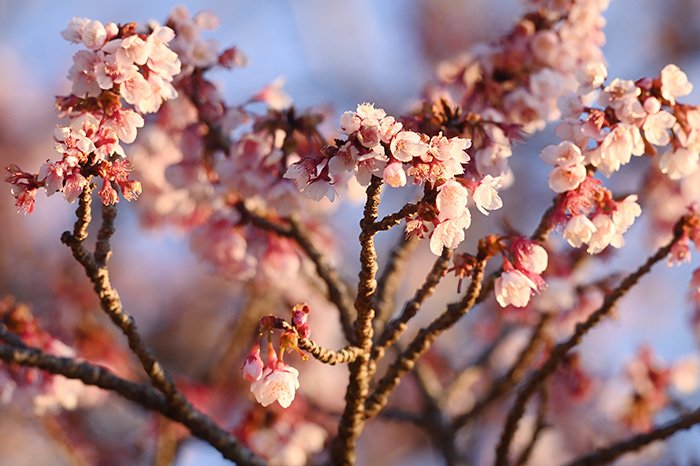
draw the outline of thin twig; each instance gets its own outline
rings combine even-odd
[[[453,429],[459,429],[478,416],[495,401],[505,394],[519,382],[526,373],[528,368],[537,354],[546,324],[551,320],[551,313],[544,313],[533,330],[530,339],[521,351],[511,367],[506,373],[492,384],[488,392],[478,401],[474,405],[470,410],[456,417],[452,423]]]
[[[383,231],[388,230],[397,225],[405,218],[415,213],[418,209],[418,203],[408,203],[402,207],[399,211],[388,215],[377,221],[370,227],[373,232]]]
[[[360,348],[356,346],[349,345],[337,351],[327,349],[320,346],[312,340],[307,338],[300,338],[297,343],[298,347],[304,351],[309,353],[316,359],[326,364],[332,365],[350,363],[354,362],[362,352]]]
[[[361,351],[357,358],[350,366],[350,376],[345,398],[346,405],[338,426],[338,435],[333,444],[332,451],[333,465],[354,465],[356,460],[356,442],[364,423],[364,406],[369,390],[369,385],[373,374],[369,372],[369,360],[373,337],[374,299],[376,291],[376,273],[378,268],[374,237],[376,233],[371,227],[377,218],[382,182],[380,178],[373,176],[366,193],[367,197],[360,225],[361,230],[359,240],[361,248],[360,257],[360,269],[357,296],[355,300],[355,308],[357,312],[357,318],[355,322],[355,340]]]
[[[553,348],[548,358],[540,368],[532,374],[524,385],[519,389],[515,401],[508,414],[496,451],[496,466],[504,466],[508,465],[508,451],[518,426],[519,421],[524,413],[526,404],[529,399],[546,380],[561,364],[570,350],[577,346],[585,335],[603,319],[609,315],[619,300],[645,275],[650,271],[653,265],[665,258],[684,233],[684,228],[690,217],[684,216],[677,223],[674,229],[674,236],[670,242],[656,251],[647,261],[634,272],[628,275],[616,289],[606,296],[601,307],[591,314],[586,321],[577,324],[573,333],[570,337]]]
[[[470,286],[465,296],[460,301],[450,304],[444,312],[427,327],[421,329],[413,340],[388,369],[384,376],[380,379],[375,390],[368,399],[365,406],[365,417],[370,418],[376,415],[387,403],[390,395],[398,384],[402,376],[414,368],[416,360],[426,352],[438,336],[451,327],[474,306],[480,290],[483,278],[484,268],[488,259],[485,248],[480,247],[477,257],[477,261],[472,273]]]
[[[516,466],[522,466],[527,463],[541,434],[547,426],[546,417],[547,413],[548,395],[546,387],[543,386],[540,390],[540,396],[535,425],[529,441],[521,453],[516,461]]]
[[[375,315],[374,324],[375,332],[380,331],[384,327],[385,323],[394,310],[396,294],[399,287],[402,282],[402,273],[412,252],[419,243],[417,238],[406,239],[404,235],[401,235],[399,241],[392,249],[390,256],[378,281],[378,285],[375,302]]]
[[[425,300],[433,294],[437,285],[443,276],[448,266],[453,254],[452,249],[444,248],[440,257],[436,259],[430,271],[424,281],[411,300],[406,303],[400,315],[389,322],[385,327],[372,351],[372,359],[375,361],[382,358],[386,348],[395,343],[406,328],[408,323],[416,314]]]
[[[609,446],[595,450],[595,451],[570,462],[565,466],[592,466],[608,464],[627,453],[637,451],[654,442],[665,439],[680,431],[687,430],[700,423],[700,407],[690,413],[679,417],[647,433],[637,435],[615,443]]]

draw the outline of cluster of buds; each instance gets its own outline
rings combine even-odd
[[[115,204],[119,199],[115,186],[120,189],[125,199],[133,201],[141,192],[141,183],[129,179],[130,164],[124,159],[125,153],[119,142],[133,143],[138,129],[144,125],[143,114],[156,112],[164,101],[178,96],[171,82],[180,71],[180,60],[167,44],[175,37],[172,29],[152,24],[147,32],[138,32],[135,24],[131,23],[121,26],[111,23],[104,25],[98,21],[74,17],[62,35],[72,43],[81,43],[87,50],[77,51],[68,76],[72,83],[72,95],[57,98],[58,115],[69,119],[68,125],[58,127],[54,133],[55,149],[61,159],[46,162],[36,174],[24,172],[14,165],[8,168],[10,174],[5,180],[12,184],[17,208],[29,214],[33,209],[35,195],[39,188],[44,188],[49,196],[59,191],[72,203],[88,184],[91,177],[99,177],[104,181],[99,193],[104,204]]]
[[[277,401],[281,407],[288,408],[294,399],[296,391],[299,387],[298,370],[284,362],[284,352],[296,351],[304,359],[309,358],[297,347],[298,338],[308,338],[310,331],[308,325],[308,315],[310,310],[307,304],[295,305],[292,311],[292,321],[291,325],[283,319],[270,315],[260,319],[260,325],[259,336],[267,338],[267,362],[263,362],[260,353],[260,345],[256,342],[252,347],[248,356],[245,360],[242,368],[243,378],[251,384],[250,390],[261,405],[266,407]],[[273,334],[275,330],[281,331],[279,339],[279,353],[273,346]]]
[[[495,281],[495,294],[498,304],[503,307],[511,306],[521,308],[527,306],[533,293],[544,287],[545,283],[541,276],[547,268],[548,260],[548,255],[545,249],[537,243],[521,237],[517,237],[506,247],[502,247],[503,263],[503,273]]]

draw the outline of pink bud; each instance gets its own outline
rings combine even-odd
[[[242,367],[243,378],[247,381],[252,383],[258,380],[262,377],[263,369],[263,362],[260,356],[260,348],[258,344],[255,344],[252,348]]]

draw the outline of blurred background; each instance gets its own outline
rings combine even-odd
[[[361,102],[372,101],[392,114],[406,112],[417,99],[437,63],[509,29],[524,8],[517,0],[405,0],[328,2],[324,0],[247,2],[132,0],[106,2],[75,0],[58,2],[0,0],[0,166],[15,163],[32,172],[52,153],[53,97],[69,93],[67,75],[76,47],[59,37],[72,16],[118,22],[164,20],[174,5],[183,4],[192,12],[211,9],[221,20],[221,27],[209,35],[225,47],[236,44],[249,58],[248,67],[214,75],[229,102],[240,102],[280,75],[286,78],[285,88],[299,108],[322,106],[336,116]],[[130,206],[122,202],[114,244],[113,279],[126,306],[166,362],[186,374],[195,375],[216,349],[213,344],[243,305],[242,286],[208,276],[190,253],[185,235],[172,229],[144,230]],[[88,328],[85,317],[96,306],[84,276],[59,240],[61,232],[71,227],[74,208],[61,198],[38,196],[35,212],[27,217],[16,214],[7,184],[0,199],[0,298],[9,295],[29,304],[39,318],[59,321],[58,328],[72,328],[77,320]],[[697,86],[685,102],[700,102],[700,0],[613,0],[607,13],[605,54],[609,64],[609,76],[630,79],[656,75],[666,63],[677,63]],[[585,366],[613,374],[636,353],[641,343],[649,343],[665,362],[696,351],[696,339],[688,323],[685,287],[691,267],[660,269],[624,300],[615,320],[600,326],[582,345]],[[531,231],[551,197],[546,180],[548,168],[536,156],[544,145],[557,142],[551,127],[516,148],[511,163],[516,176],[515,185],[502,195],[507,208],[472,227],[482,233],[505,220],[524,232]],[[70,454],[61,450],[56,427],[35,422],[29,414],[10,405],[0,405],[0,465],[72,465]],[[94,429],[112,435],[138,437],[138,417],[117,401],[103,419],[94,420]],[[652,248],[642,219],[626,237],[629,246],[615,257],[614,269],[629,270]],[[223,465],[217,453],[192,441],[179,452],[177,465]],[[680,465],[700,460],[700,434],[692,432],[673,437]],[[334,216],[348,238],[356,238],[359,206],[344,202]],[[634,190],[638,182],[631,169],[608,183],[614,193]],[[437,460],[430,455],[403,457],[399,447],[395,464],[431,464]],[[430,255],[424,243],[415,254],[416,270],[426,270]],[[343,251],[345,276],[353,277],[357,266],[352,251]],[[342,392],[345,384],[343,370],[336,370],[337,389]],[[407,281],[402,291],[408,296],[417,279]],[[233,359],[231,370],[237,373],[239,362]],[[460,333],[447,337],[459,344]],[[366,451],[372,451],[372,440],[367,440]],[[181,316],[190,316],[183,328]],[[658,293],[666,289],[679,290],[673,293]],[[328,123],[334,129],[337,118]]]

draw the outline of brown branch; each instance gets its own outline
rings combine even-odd
[[[418,211],[418,203],[409,203],[404,206],[398,211],[392,214],[390,214],[375,222],[369,228],[374,232],[383,231],[388,230],[397,225],[405,218]]]
[[[352,322],[353,308],[350,298],[350,293],[345,284],[336,271],[329,263],[325,255],[317,249],[312,239],[304,227],[294,215],[287,220],[288,225],[271,220],[251,210],[242,202],[238,202],[235,206],[242,216],[255,227],[272,232],[279,236],[293,239],[314,265],[317,273],[326,286],[329,300],[338,308],[344,335],[347,341],[354,342],[354,331]]]
[[[534,429],[531,435],[531,437],[528,443],[518,457],[515,464],[518,466],[522,466],[527,463],[541,434],[547,426],[546,419],[548,399],[548,394],[545,386],[540,391],[540,397]]]
[[[450,304],[444,312],[427,327],[421,329],[413,340],[408,346],[396,359],[378,383],[376,388],[365,404],[365,415],[367,419],[376,415],[387,403],[390,395],[398,384],[402,376],[413,369],[418,358],[428,351],[437,337],[453,325],[473,307],[479,294],[483,278],[484,268],[488,259],[486,248],[480,245],[476,264],[472,273],[470,286],[465,296],[460,301]]]
[[[647,433],[637,435],[627,439],[615,443],[609,446],[598,449],[591,453],[570,462],[565,466],[590,466],[608,464],[627,453],[639,450],[648,445],[654,442],[665,439],[680,431],[689,429],[700,423],[700,407],[690,413],[680,416],[673,420]]]
[[[437,285],[443,276],[448,266],[453,254],[452,250],[444,247],[441,256],[436,259],[431,269],[423,283],[414,295],[414,297],[406,303],[400,315],[388,323],[379,337],[376,344],[372,350],[372,359],[375,361],[382,358],[387,347],[395,343],[406,328],[408,323],[417,313],[424,301],[434,293]]]
[[[399,241],[392,249],[390,256],[378,281],[378,284],[375,301],[375,311],[374,328],[376,332],[382,329],[394,310],[396,294],[402,282],[402,273],[411,254],[419,243],[417,238],[406,239],[402,234]]]
[[[377,218],[382,182],[380,178],[373,176],[366,192],[367,198],[364,209],[363,217],[360,222],[361,231],[359,237],[361,247],[359,280],[355,308],[357,312],[357,318],[355,322],[355,340],[361,351],[357,358],[350,366],[350,376],[345,398],[346,405],[338,426],[338,435],[332,445],[332,459],[334,465],[354,465],[356,460],[356,441],[362,429],[364,422],[363,408],[369,391],[369,386],[373,373],[369,372],[369,360],[373,337],[374,299],[376,288],[377,257],[374,241],[375,231],[371,228]]]
[[[67,378],[81,380],[84,384],[108,390],[147,409],[156,411],[188,428],[193,435],[210,444],[220,452],[224,457],[241,465],[263,466],[265,462],[239,443],[230,433],[217,425],[207,416],[195,410],[187,412],[173,407],[167,401],[164,395],[153,387],[128,381],[117,376],[110,371],[102,367],[70,358],[53,356],[32,347],[0,345],[0,359],[9,364],[15,364],[26,367],[34,367],[56,375],[61,375]]]
[[[327,349],[320,346],[312,340],[307,338],[300,338],[297,343],[298,347],[302,350],[310,354],[316,359],[323,363],[331,365],[350,363],[354,362],[362,352],[360,348],[356,346],[349,345],[337,351]]]
[[[496,466],[504,466],[508,464],[508,451],[518,426],[519,421],[524,413],[526,404],[529,399],[546,380],[561,364],[570,350],[577,346],[585,335],[603,319],[609,315],[617,303],[639,280],[651,270],[652,266],[666,257],[674,245],[681,237],[689,217],[684,216],[677,223],[674,229],[674,236],[670,242],[656,251],[647,261],[634,272],[628,275],[616,289],[606,296],[601,307],[591,314],[586,321],[577,324],[573,333],[570,337],[553,348],[548,358],[540,368],[531,375],[525,384],[521,387],[509,412],[496,450]]]
[[[541,342],[545,327],[551,319],[552,314],[544,313],[535,327],[529,340],[525,346],[521,351],[513,364],[507,372],[492,384],[488,392],[478,401],[474,405],[470,410],[456,417],[452,423],[453,429],[459,429],[478,416],[495,401],[505,394],[521,380],[537,354]]]

